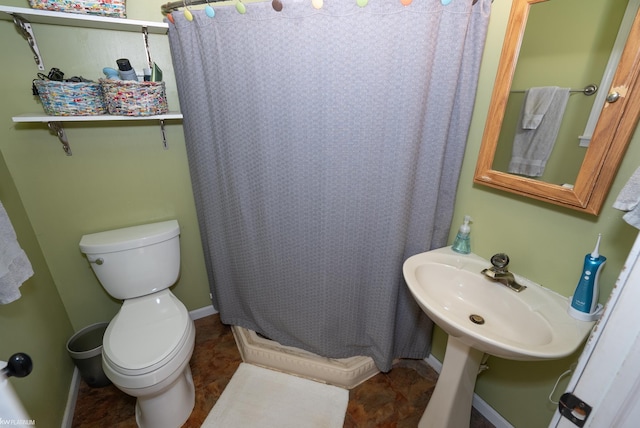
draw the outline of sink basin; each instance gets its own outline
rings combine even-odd
[[[558,359],[571,354],[579,347],[595,323],[576,320],[567,313],[568,299],[531,281],[516,275],[516,280],[527,288],[518,293],[501,284],[482,275],[480,271],[491,266],[490,262],[474,254],[463,255],[452,251],[450,246],[415,255],[406,260],[403,267],[404,277],[413,296],[425,313],[444,331],[467,345],[485,353],[507,359],[524,360]]]

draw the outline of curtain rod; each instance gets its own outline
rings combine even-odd
[[[223,2],[229,0],[185,0],[183,1],[176,1],[167,3],[161,6],[161,10],[162,14],[166,15],[172,12],[177,10],[182,7],[191,6],[202,5],[212,3]],[[472,0],[472,5],[476,4],[478,0]]]
[[[179,1],[169,2],[161,6],[161,12],[166,15],[182,7],[189,6],[201,5],[226,1],[227,0],[186,0],[184,1]]]
[[[591,84],[582,89],[570,89],[569,92],[580,92],[584,94],[585,95],[590,96],[596,93],[598,89],[598,86],[594,84]],[[514,93],[523,93],[527,91],[523,90],[512,90],[509,92]]]

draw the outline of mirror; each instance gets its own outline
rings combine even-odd
[[[586,39],[586,29],[603,32],[592,39],[605,44],[603,34],[616,36],[617,29],[583,21],[573,28],[560,19],[555,25],[549,16],[544,16],[546,6],[563,0],[513,0],[473,182],[596,215],[599,213],[640,117],[640,17],[637,0],[630,0],[625,19],[629,27],[626,43],[622,40],[617,68],[608,66],[609,77],[596,76],[591,72],[597,69],[600,74],[603,67],[590,58],[583,68],[589,69],[566,72],[567,64],[561,61],[555,68],[541,61],[558,61],[558,57],[571,57],[577,49],[567,40],[571,34]],[[556,110],[549,106],[545,115],[546,125],[558,118],[556,125],[558,138],[553,137],[539,140],[552,149],[548,162],[543,166],[544,174],[537,176],[530,171],[510,173],[516,130],[523,122],[522,108],[527,88],[554,86],[567,89],[565,105]],[[565,31],[564,35],[545,40],[545,31],[525,31],[529,17],[532,26],[537,20],[546,23],[546,33],[559,28]],[[608,0],[572,1],[576,6],[571,19],[583,16],[580,8],[590,8],[597,4],[623,3]],[[590,84],[600,85],[607,80],[611,81],[598,89],[598,95],[586,95],[582,90]],[[620,22],[620,18],[609,14],[595,13],[608,16],[609,22]],[[593,128],[591,137],[581,140],[577,137],[590,133],[589,126]],[[598,63],[606,65],[609,53],[606,58]],[[589,147],[579,147],[582,140]],[[528,98],[535,92],[529,91]],[[552,130],[547,135],[555,135]]]

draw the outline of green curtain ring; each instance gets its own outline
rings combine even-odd
[[[246,7],[242,2],[241,0],[237,0],[235,7],[238,13],[243,14],[247,13],[246,12]]]

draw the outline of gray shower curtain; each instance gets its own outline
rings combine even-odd
[[[194,21],[187,21],[181,13],[173,13],[175,24],[170,24],[169,38],[182,112],[189,164],[214,305],[219,310],[222,322],[255,330],[281,343],[333,358],[363,355],[372,357],[381,371],[388,371],[395,357],[424,358],[430,350],[432,324],[420,310],[406,288],[401,269],[407,256],[446,245],[456,191],[476,91],[478,70],[489,16],[490,0],[453,0],[447,7],[438,0],[415,0],[406,8],[397,0],[371,0],[366,7],[359,7],[354,0],[325,0],[323,9],[315,10],[309,0],[283,0],[284,9],[277,13],[269,3],[247,3],[246,14],[239,14],[233,6],[218,7],[214,19],[192,9]]]

